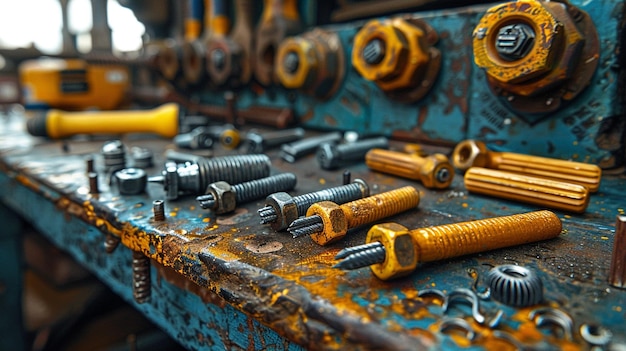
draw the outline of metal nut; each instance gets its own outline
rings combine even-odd
[[[476,140],[466,140],[457,144],[453,152],[452,160],[455,168],[464,171],[472,167],[487,167],[488,163],[488,158],[487,156],[489,151],[484,143]]]
[[[298,210],[296,204],[293,200],[293,197],[287,193],[283,192],[279,192],[269,195],[266,199],[266,205],[271,206],[275,211],[278,215],[277,220],[271,223],[272,228],[277,231],[288,227],[291,222],[298,218]]]
[[[352,62],[355,69],[366,79],[372,81],[379,81],[385,79],[392,79],[399,75],[404,68],[408,53],[409,47],[405,39],[398,36],[399,34],[391,24],[387,21],[372,20],[367,23],[356,35],[354,39],[354,48],[352,54]],[[384,57],[377,63],[373,65],[367,62],[366,57],[363,52],[370,41],[378,39],[384,43]]]
[[[145,189],[147,182],[147,176],[145,171],[139,168],[128,168],[115,172],[115,178],[117,183],[118,189],[120,194],[125,195],[134,195],[142,193]]]
[[[315,50],[314,44],[309,40],[299,37],[293,37],[285,39],[278,50],[276,57],[275,67],[277,67],[277,75],[280,82],[287,88],[294,89],[303,87],[309,83],[314,79],[315,72],[318,66],[318,59]],[[290,58],[294,58],[293,54],[297,59],[297,64],[290,65],[286,65]]]
[[[236,199],[236,195],[231,186],[227,182],[221,181],[216,182],[212,183],[208,186],[207,192],[211,193],[216,201],[216,205],[215,212],[219,214],[230,212],[235,209],[237,204]]]

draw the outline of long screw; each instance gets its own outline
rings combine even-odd
[[[379,137],[377,138],[365,139],[351,143],[338,145],[331,143],[325,143],[320,145],[316,154],[318,162],[321,168],[326,169],[335,169],[342,166],[359,161],[362,161],[368,151],[375,148],[384,149],[388,148],[388,139],[384,137]]]
[[[310,235],[315,242],[321,245],[325,245],[343,238],[349,229],[382,219],[416,207],[420,200],[419,192],[411,185],[401,188],[339,205],[329,201],[320,202],[312,205],[307,211],[306,216],[293,221],[288,229],[294,238],[305,235]]]
[[[284,173],[268,177],[238,184],[232,186],[226,182],[221,181],[210,184],[207,189],[208,194],[196,197],[196,199],[200,204],[203,209],[212,209],[218,214],[230,212],[234,210],[237,205],[262,198],[274,193],[291,190],[295,187],[298,178],[292,173]]]
[[[171,162],[166,164],[166,169],[162,172],[162,176],[150,177],[148,181],[163,184],[166,194],[167,199],[176,199],[180,193],[203,193],[209,184],[218,181],[225,181],[231,183],[240,183],[269,176],[271,163],[269,157],[265,155],[238,155],[234,156],[226,156],[209,159],[202,158],[198,158],[196,163],[183,165],[177,165]]]
[[[150,258],[146,256],[140,251],[133,251],[132,254],[133,287],[133,295],[136,302],[141,304],[149,301],[151,293],[151,267]]]
[[[280,192],[267,196],[265,203],[266,206],[258,210],[259,215],[261,219],[261,224],[270,224],[274,230],[278,231],[286,229],[295,219],[305,214],[307,210],[312,204],[323,201],[332,201],[338,204],[341,204],[358,199],[369,196],[369,187],[366,182],[360,179],[355,179],[353,183],[332,188],[325,189],[315,192],[305,194],[294,197],[284,192]]]
[[[300,128],[294,128],[292,129],[282,130],[264,133],[250,132],[246,134],[245,141],[245,152],[250,154],[253,153],[262,153],[273,147],[274,147],[301,139],[305,133],[304,129]]]
[[[386,280],[407,275],[416,269],[419,262],[429,262],[506,247],[555,238],[561,233],[562,227],[560,219],[552,212],[545,210],[527,213],[438,226],[411,230],[396,223],[388,223],[374,226],[369,230],[366,240],[366,244],[342,250],[337,254],[336,259],[344,259],[333,266],[336,268],[350,270],[369,266],[375,276],[382,280]]]

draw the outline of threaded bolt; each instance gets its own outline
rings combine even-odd
[[[114,252],[119,245],[121,241],[119,237],[114,235],[110,233],[107,233],[105,239],[104,246],[106,253],[110,254],[110,253]]]
[[[334,267],[344,269],[355,269],[369,265],[373,273],[379,278],[385,280],[406,275],[413,271],[420,262],[430,262],[501,248],[554,238],[560,234],[562,229],[561,220],[553,213],[546,210],[520,214],[411,230],[396,223],[389,223],[373,226],[369,231],[366,240],[368,244],[362,246],[357,250],[351,249],[351,255],[341,252],[337,255],[344,258]],[[378,254],[382,247],[385,255]],[[354,264],[357,259],[359,264]]]
[[[90,155],[85,158],[86,168],[86,172],[87,174],[95,172],[94,163],[94,157],[91,155]]]
[[[339,205],[328,201],[320,202],[312,205],[307,211],[306,216],[295,220],[288,229],[294,237],[305,235],[310,235],[315,242],[321,245],[325,245],[343,238],[349,229],[353,228],[385,218],[416,207],[420,199],[419,193],[412,185]]]
[[[141,304],[149,301],[151,293],[151,267],[150,258],[146,256],[140,251],[132,251],[133,291],[133,295],[136,302]]]
[[[513,61],[521,59],[526,56],[532,47],[535,39],[535,33],[529,25],[524,23],[517,23],[504,26],[499,30],[495,44],[496,50],[500,57],[508,61]]]
[[[271,163],[268,155],[238,155],[234,156],[217,157],[212,159],[198,158],[195,163],[186,165],[177,165],[170,163],[166,163],[166,169],[162,172],[162,176],[154,177],[150,177],[147,181],[162,183],[166,192],[167,199],[176,199],[181,193],[185,194],[189,193],[194,194],[203,193],[209,184],[214,182],[223,181],[233,184],[240,183],[269,176]]]
[[[366,139],[347,144],[336,145],[331,143],[321,144],[317,151],[317,159],[321,168],[326,169],[334,169],[355,162],[364,160],[365,156],[369,150],[377,148],[384,149],[388,148],[388,139],[384,137]]]
[[[292,142],[301,139],[305,133],[304,129],[300,128],[292,128],[294,129],[281,130],[260,134],[262,133],[251,132],[246,134],[245,142],[246,146],[246,153],[262,153],[273,147]]]
[[[210,184],[207,190],[208,194],[196,198],[203,209],[212,209],[219,214],[233,211],[237,205],[259,199],[271,194],[281,191],[288,191],[295,187],[297,179],[294,173],[284,173],[276,175],[238,184],[232,186],[225,182],[217,182]]]
[[[165,221],[165,216],[164,201],[162,200],[154,200],[153,203],[153,210],[154,220],[157,221]]]
[[[362,53],[363,58],[367,64],[374,65],[380,63],[383,59],[385,55],[385,43],[380,39],[375,38],[368,42],[364,47]]]
[[[294,197],[284,192],[275,193],[267,197],[265,202],[266,206],[258,210],[262,224],[271,224],[272,228],[277,231],[285,229],[297,218],[304,215],[309,207],[313,204],[322,201],[332,201],[338,204],[341,204],[368,196],[369,194],[369,187],[365,181],[356,178],[353,183],[332,188],[325,189],[315,192],[305,194]]]
[[[99,192],[98,175],[96,172],[90,172],[89,174],[88,172],[89,186],[89,193],[92,194],[98,194]]]

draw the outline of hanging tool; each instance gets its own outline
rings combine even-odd
[[[589,194],[588,189],[581,185],[569,183],[508,172],[477,167],[472,167],[465,173],[464,182],[466,188],[471,192],[540,206],[544,208],[548,208],[580,213],[585,211],[589,203]]]
[[[36,116],[27,121],[27,130],[31,135],[48,137],[54,139],[63,138],[79,134],[111,134],[134,133],[154,133],[167,138],[173,137],[178,133],[179,117],[179,108],[177,104],[168,103],[152,110],[100,111],[68,112],[57,110],[50,110],[44,114]]]
[[[600,185],[602,171],[599,166],[583,163],[507,152],[494,152],[487,149],[485,143],[475,140],[466,140],[457,144],[453,152],[452,160],[455,167],[464,171],[472,167],[482,167],[560,181],[582,185],[588,188],[590,192],[596,192]]]
[[[431,262],[496,249],[550,239],[560,235],[562,228],[561,220],[552,212],[546,210],[513,215],[411,230],[397,223],[388,223],[373,226],[368,232],[365,244],[340,251],[335,258],[342,260],[333,267],[350,270],[370,266],[374,275],[380,279],[387,280],[407,275],[416,269],[420,262]]]
[[[382,149],[372,149],[365,155],[365,163],[370,169],[410,179],[421,181],[424,186],[428,188],[444,189],[450,186],[454,176],[454,170],[447,157],[442,154],[435,154],[423,157],[416,154],[410,154]]]
[[[339,205],[330,201],[319,202],[310,206],[306,213],[306,217],[302,217],[292,222],[287,230],[296,238],[308,234],[315,243],[322,245],[326,245],[341,239],[346,235],[349,229],[353,228],[385,218],[416,207],[420,200],[419,192],[411,185]]]

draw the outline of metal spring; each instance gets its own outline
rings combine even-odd
[[[489,271],[486,278],[491,291],[491,296],[496,300],[507,305],[519,307],[525,307],[535,305],[539,303],[543,300],[543,286],[539,277],[532,271],[522,266],[510,265],[501,265],[493,268]]]
[[[151,267],[150,258],[146,256],[141,252],[137,251],[133,251],[132,258],[133,286],[133,295],[136,302],[141,304],[149,301],[151,293]]]

